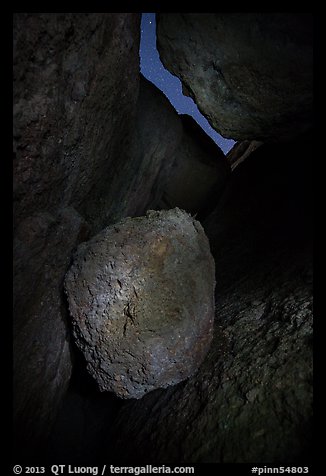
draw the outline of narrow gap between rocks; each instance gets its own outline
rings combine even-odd
[[[246,462],[297,463],[311,461],[311,349],[312,335],[311,200],[312,136],[300,132],[308,126],[304,98],[309,98],[310,82],[299,68],[293,72],[292,65],[301,65],[310,54],[301,43],[302,18],[260,15],[226,17],[196,16],[190,23],[200,37],[195,50],[181,34],[181,44],[170,45],[170,38],[177,39],[179,26],[188,20],[185,13],[164,32],[164,21],[171,22],[170,14],[160,14],[158,33],[160,51],[165,64],[190,86],[203,112],[226,137],[236,137],[240,142],[224,139],[210,127],[191,98],[183,95],[180,81],[163,67],[156,49],[156,13],[142,13],[139,66],[140,14],[17,14],[15,30],[15,275],[15,458],[29,464],[35,455],[47,464],[154,463]],[[210,95],[205,106],[179,64],[187,57],[187,65],[202,64],[205,51],[209,62],[219,48],[223,71],[224,52],[231,44],[239,54],[239,90],[254,82],[258,70],[261,90],[254,89],[245,97],[265,105],[258,122],[252,121],[245,102],[232,112],[228,126],[228,108],[223,112],[223,91],[215,95],[210,83],[210,72],[203,78],[201,68],[197,74]],[[270,66],[277,76],[280,55],[283,59],[282,87],[269,89],[265,83]],[[275,89],[281,93],[281,106],[272,114]],[[290,95],[294,76],[303,93]],[[146,354],[138,337],[141,331],[149,342]],[[266,34],[271,55],[260,45]],[[277,122],[285,104],[286,124]],[[292,140],[278,140],[281,131],[286,138],[290,129]],[[214,84],[216,64],[210,66]],[[183,375],[172,374],[177,364]],[[216,28],[222,31],[214,42]]]
[[[200,113],[198,108],[192,98],[184,95],[182,91],[182,87],[180,79],[169,72],[163,65],[159,56],[156,44],[156,13],[142,13],[141,28],[140,55],[140,65],[143,76],[150,81],[163,92],[177,112],[179,114],[190,114],[207,135],[211,137],[216,144],[227,154],[235,144],[234,140],[224,138],[213,129],[206,118]]]

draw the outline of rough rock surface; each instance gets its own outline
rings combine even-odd
[[[312,298],[311,205],[311,142],[302,140],[292,144],[280,146],[263,145],[235,170],[217,209],[204,224],[216,263],[216,316],[214,338],[208,354],[196,375],[187,381],[164,391],[158,390],[144,397],[141,402],[128,402],[120,411],[103,446],[103,456],[109,447],[114,461],[177,464],[201,462],[241,462],[282,463],[310,461],[312,404]]]
[[[177,116],[154,87],[139,86],[139,15],[124,13],[19,13],[14,15],[14,395],[16,459],[23,452],[30,463],[33,454],[39,456],[71,374],[71,358],[63,280],[75,247],[105,226],[128,215],[143,214],[148,207],[155,207],[169,178],[182,135]],[[81,378],[81,392],[71,404],[75,412],[76,432],[72,432],[71,407],[64,416],[65,428],[56,435],[68,453],[67,438],[91,456],[100,450],[104,435],[112,434],[102,452],[106,463],[108,452],[121,461],[140,459],[185,461],[286,460],[304,452],[310,437],[311,366],[310,362],[311,326],[311,261],[306,236],[306,209],[307,163],[302,158],[310,159],[311,143],[308,148],[301,142],[283,149],[262,147],[236,169],[223,203],[206,226],[217,261],[217,324],[213,346],[195,378],[166,390],[156,390],[134,404],[117,399],[113,394],[94,391],[86,405],[83,395],[86,380]],[[264,137],[273,138],[289,124],[294,134],[300,134],[305,127],[310,94],[304,87],[310,80],[310,64],[307,56],[309,37],[300,26],[282,33],[284,42],[278,40],[282,71],[285,53],[293,73],[284,89],[274,69],[264,80],[274,84],[280,101],[263,102],[268,122],[256,102],[244,111],[234,102],[235,113],[229,117],[242,133],[262,128]],[[117,402],[125,407],[113,424],[111,410]],[[246,43],[235,35],[234,45],[238,45],[241,57],[248,58],[240,48]],[[289,104],[297,93],[298,113],[292,111]],[[272,67],[275,63],[275,48],[267,49]],[[250,86],[242,74],[239,93]],[[243,70],[236,62],[228,78]],[[279,23],[281,32],[289,18],[286,14]],[[267,97],[265,82],[258,99]],[[197,59],[209,49],[200,47]],[[265,23],[263,30],[267,39],[270,32]],[[84,436],[83,446],[79,445],[81,428]],[[213,102],[214,92],[208,91],[208,100]],[[262,32],[253,26],[252,37]],[[246,26],[237,29],[241,37]],[[224,100],[229,112],[231,101]],[[248,99],[241,97],[241,107]],[[107,401],[111,411],[104,411]],[[78,407],[85,418],[79,418]]]
[[[139,84],[139,14],[123,13],[18,13],[14,15],[14,151],[14,215],[16,224],[33,212],[52,211],[59,207],[72,206],[97,228],[102,229],[106,222],[112,199],[108,184],[118,172],[125,157],[133,130]]]
[[[146,392],[178,383],[193,374],[202,362],[211,343],[214,314],[214,299],[215,277],[214,261],[210,253],[208,241],[200,224],[183,211],[177,209],[166,211],[148,212],[145,217],[127,218],[115,225],[109,226],[89,241],[80,245],[65,279],[65,285],[77,345],[83,352],[87,362],[88,370],[96,380],[101,391],[108,390],[123,398],[141,398]]]
[[[278,13],[218,13],[214,14],[182,13],[160,13],[158,17],[158,47],[161,59],[166,68],[181,79],[187,93],[193,97],[200,110],[207,118],[213,127],[224,136],[238,140],[254,139],[259,140],[279,140],[285,137],[299,137],[302,132],[312,127],[313,29],[312,14]]]
[[[129,153],[129,159],[124,161],[118,176],[110,184],[111,194],[113,198],[111,208],[112,221],[116,221],[126,216],[141,216],[149,209],[155,209],[160,199],[169,176],[172,164],[175,159],[178,146],[182,138],[182,126],[178,115],[168,100],[158,88],[141,76],[139,94],[137,104],[137,110]]]
[[[130,13],[15,13],[14,18],[14,99],[14,159],[13,164],[14,188],[14,396],[16,457],[22,453],[32,457],[32,446],[39,452],[47,434],[70,378],[71,360],[63,290],[63,282],[74,248],[96,230],[102,228],[112,209],[109,183],[113,181],[125,160],[129,159],[127,152],[133,131],[139,85],[139,15]]]
[[[171,208],[178,207],[183,209],[192,214],[199,213],[207,207],[208,203],[214,202],[216,204],[220,195],[223,190],[231,171],[230,165],[223,152],[205,132],[201,128],[194,120],[191,116],[181,115],[182,135],[179,145],[175,153],[174,161],[170,171],[169,177],[163,190],[161,201],[159,205],[163,208]]]
[[[21,222],[17,228],[13,243],[14,263],[13,290],[15,299],[13,312],[15,317],[13,329],[14,336],[13,349],[14,371],[14,429],[16,450],[30,456],[32,449],[40,450],[41,441],[50,430],[52,422],[68,384],[72,370],[66,308],[63,303],[63,293],[62,282],[70,263],[72,253],[76,245],[88,237],[89,227],[83,218],[72,208],[61,209],[55,217],[45,212],[32,215]]]
[[[202,130],[190,116],[178,115],[167,99],[158,88],[141,76],[135,126],[130,151],[129,160],[122,164],[120,173],[111,184],[111,195],[115,197],[111,206],[111,221],[116,221],[125,216],[141,216],[149,209],[169,209],[178,207],[192,214],[200,212],[213,199],[216,203],[226,183],[231,171],[229,162],[222,151]]]
[[[242,162],[248,158],[251,153],[252,153],[259,147],[263,144],[261,141],[242,141],[235,144],[230,151],[226,155],[228,161],[231,166],[232,171]]]
[[[70,377],[72,356],[68,350],[69,335],[62,284],[72,252],[80,242],[91,237],[106,226],[126,216],[142,215],[150,208],[156,208],[165,187],[183,135],[181,120],[162,93],[142,78],[139,86],[139,15],[124,13],[16,13],[14,17],[14,210],[14,272],[15,432],[22,450],[30,454],[32,442],[37,449],[50,430],[52,421]]]

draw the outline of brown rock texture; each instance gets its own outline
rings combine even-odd
[[[13,173],[14,177],[14,383],[15,440],[17,450],[31,457],[33,449],[39,451],[51,429],[51,425],[70,378],[72,366],[63,289],[63,280],[75,247],[104,226],[111,212],[110,184],[123,162],[129,158],[127,154],[135,116],[139,85],[139,15],[134,13],[14,13],[13,71],[14,77],[13,91],[14,147]]]
[[[90,222],[100,229],[106,225],[112,199],[108,184],[118,172],[128,150],[135,114],[139,83],[139,15],[124,13],[19,13],[14,15],[14,205],[15,224],[33,212],[54,210],[59,207],[72,206]]]
[[[106,226],[126,216],[143,215],[149,208],[157,208],[162,194],[171,174],[171,169],[184,138],[181,120],[162,93],[139,75],[139,15],[124,13],[16,13],[14,17],[14,159],[13,163],[14,181],[14,358],[15,432],[22,448],[29,452],[32,441],[36,448],[44,441],[70,378],[72,366],[63,289],[63,280],[73,251],[79,243],[91,237]]]
[[[168,100],[160,90],[140,75],[140,85],[135,120],[133,126],[132,138],[127,159],[121,165],[119,173],[111,183],[110,187],[112,199],[111,210],[112,221],[117,221],[126,216],[141,216],[149,209],[156,209],[171,171],[171,167],[175,159],[177,151],[182,135],[182,126],[178,115]]]
[[[278,13],[160,13],[157,20],[159,53],[163,63],[169,71],[180,78],[184,86],[213,127],[225,137],[237,140],[271,140],[278,141],[295,137],[312,128],[313,68],[313,14]]]
[[[71,255],[77,243],[88,238],[89,227],[83,218],[72,208],[61,209],[55,216],[45,212],[33,215],[22,221],[16,230],[13,244],[14,262],[13,291],[15,299],[13,312],[15,317],[13,329],[14,334],[13,349],[14,373],[14,431],[17,448],[26,448],[26,453],[30,454],[31,448],[38,449],[43,438],[50,431],[52,422],[69,382],[72,369],[70,342],[67,325],[67,312],[62,299],[63,295],[62,282],[70,263]]]
[[[14,13],[14,70],[14,161],[14,418],[15,460],[30,462],[41,460],[56,413],[61,407],[61,424],[52,435],[56,451],[48,458],[49,464],[66,459],[105,461],[160,463],[219,462],[306,462],[311,448],[312,356],[311,162],[313,140],[302,133],[311,127],[312,35],[310,14],[159,14],[160,56],[178,76],[215,128],[241,141],[229,155],[234,173],[216,147],[209,147],[210,139],[202,141],[197,126],[177,115],[161,92],[139,76],[139,13]],[[207,202],[214,206],[219,205],[203,224],[211,246],[197,221],[181,211],[151,212],[146,217],[121,219],[144,215],[147,210],[178,206],[202,218],[208,214]],[[71,340],[71,323],[63,283],[78,245],[78,251],[69,275],[69,304],[74,313],[73,329],[80,353]],[[209,247],[216,262],[215,320],[213,341],[214,293],[214,267]],[[98,385],[113,392],[98,392]],[[84,355],[91,375],[85,369]]]
[[[145,217],[127,218],[116,224],[108,227],[89,241],[80,245],[65,279],[65,289],[68,297],[70,314],[73,320],[74,334],[77,345],[84,354],[89,372],[96,380],[101,391],[108,390],[123,398],[140,398],[151,390],[175,384],[194,374],[204,359],[211,342],[214,317],[214,261],[210,253],[208,241],[200,224],[183,211],[176,209],[158,212],[149,211]]]
[[[187,464],[196,463],[252,463],[297,464],[311,462],[312,438],[312,251],[311,200],[312,196],[311,169],[312,141],[302,139],[294,143],[279,145],[263,144],[236,168],[214,213],[204,221],[204,225],[216,264],[216,314],[213,342],[205,359],[195,376],[173,388],[153,392],[138,402],[128,402],[120,411],[103,444],[103,455],[110,451],[115,462],[143,463]]]

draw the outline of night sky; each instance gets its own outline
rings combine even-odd
[[[140,55],[141,72],[146,78],[157,86],[167,97],[178,113],[191,115],[196,121],[226,154],[232,148],[234,141],[221,137],[209,124],[207,120],[199,111],[193,100],[189,97],[183,95],[182,90],[181,81],[165,69],[160,60],[158,52],[156,48],[156,24],[155,13],[142,13],[141,32]]]

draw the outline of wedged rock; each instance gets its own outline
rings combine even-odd
[[[313,14],[280,13],[161,13],[157,17],[158,48],[162,62],[169,71],[180,78],[189,95],[193,97],[200,110],[207,118],[211,125],[225,137],[237,140],[280,140],[286,138],[300,137],[301,133],[312,128],[313,68]]]
[[[94,377],[101,391],[109,390],[122,398],[141,398],[146,392],[178,383],[193,374],[201,364],[211,343],[214,317],[214,261],[210,253],[208,241],[200,224],[178,208],[168,211],[148,212],[145,217],[127,218],[115,225],[109,226],[89,241],[80,245],[65,279],[65,285],[76,343],[86,358],[88,371]]]
[[[312,186],[311,177],[313,141],[302,140],[289,144],[263,144],[236,168],[216,209],[203,223],[216,264],[216,315],[213,342],[203,363],[195,375],[179,386],[153,392],[139,401],[127,402],[120,410],[113,425],[108,424],[107,438],[103,444],[103,457],[109,450],[115,463],[158,464],[163,461],[173,464],[214,463],[304,463],[311,462],[312,440],[312,299]]]
[[[156,208],[170,174],[183,133],[180,119],[162,93],[143,78],[139,86],[139,14],[117,13],[16,13],[14,17],[14,161],[14,278],[15,426],[21,450],[31,454],[31,444],[37,449],[45,439],[70,378],[72,362],[69,347],[69,329],[66,322],[66,305],[62,291],[62,282],[73,250],[81,241],[88,239],[104,227],[126,216],[142,215],[150,208]]]

